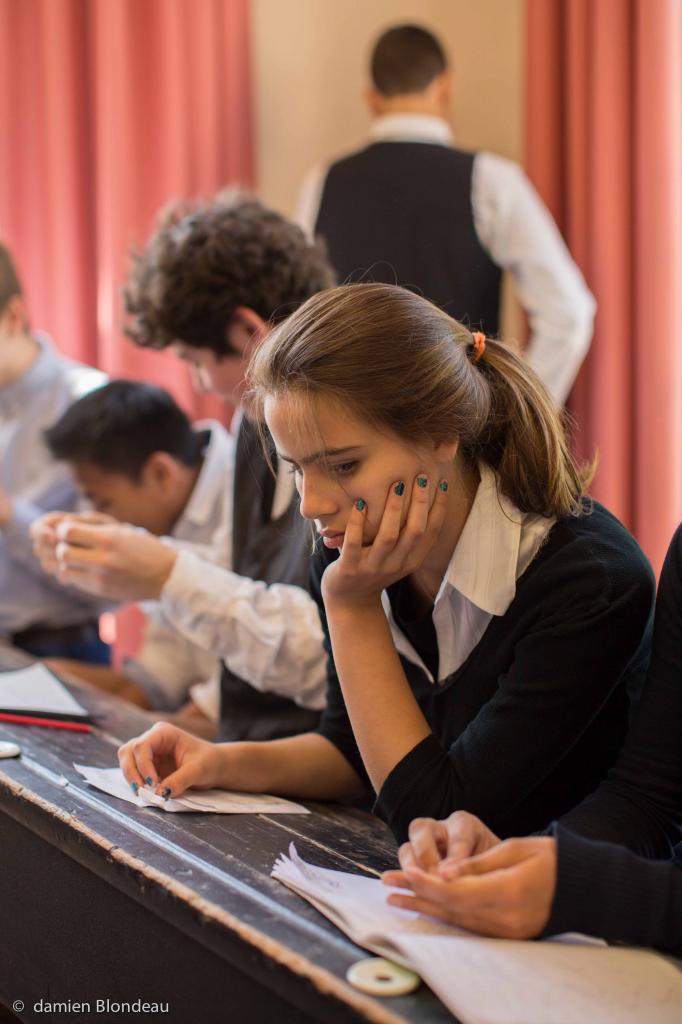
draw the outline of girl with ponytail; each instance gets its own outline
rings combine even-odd
[[[254,354],[249,374],[254,414],[266,424],[279,458],[290,464],[300,496],[302,515],[314,522],[317,535],[311,573],[329,652],[328,704],[318,731],[284,740],[219,747],[192,739],[170,725],[161,725],[121,748],[121,764],[130,782],[142,785],[151,768],[159,791],[176,794],[193,785],[274,791],[318,800],[351,797],[369,783],[377,796],[375,807],[402,841],[415,816],[442,818],[461,808],[477,814],[501,836],[540,829],[596,788],[617,755],[647,665],[654,586],[649,564],[623,525],[584,493],[591,473],[574,462],[559,415],[539,378],[511,349],[461,325],[424,299],[394,285],[341,286],[316,295],[273,331]]]

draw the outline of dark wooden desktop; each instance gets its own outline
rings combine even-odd
[[[300,854],[314,863],[343,870],[377,872],[395,863],[395,844],[388,830],[370,815],[332,805],[310,804],[310,816],[166,814],[153,809],[140,809],[90,788],[74,769],[72,762],[114,767],[117,742],[141,732],[149,720],[120,701],[80,688],[77,698],[96,716],[99,727],[91,734],[0,723],[0,739],[20,743],[21,758],[0,760],[0,1002],[24,1021],[104,1021],[158,1018],[186,1024],[224,1024],[374,1021],[378,1024],[416,1021],[433,1024],[454,1019],[425,986],[411,996],[380,1000],[359,992],[344,981],[347,967],[367,954],[355,946],[303,900],[269,877],[274,858],[294,841]],[[168,1005],[168,1011],[118,1013],[112,1003],[139,1001]],[[0,645],[0,671],[27,663],[22,656]],[[67,1005],[55,1013],[33,1009],[40,1000]],[[77,1006],[90,1002],[91,1013]]]

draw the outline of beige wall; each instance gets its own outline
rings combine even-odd
[[[287,214],[292,212],[300,179],[311,165],[355,146],[362,137],[369,122],[362,99],[369,51],[377,34],[390,25],[411,20],[435,31],[447,47],[456,73],[452,123],[460,143],[466,147],[483,147],[519,160],[522,155],[523,22],[524,0],[286,0],[252,0],[252,35],[255,93],[256,147],[259,190],[265,200]]]

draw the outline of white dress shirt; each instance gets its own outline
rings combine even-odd
[[[497,475],[488,465],[479,463],[480,480],[472,507],[436,597],[432,615],[438,643],[439,661],[439,681],[446,679],[461,666],[479,642],[493,617],[504,615],[515,596],[517,581],[535,558],[555,522],[553,518],[521,513],[499,490]],[[386,591],[381,598],[398,652],[422,669],[433,684],[433,676],[395,621]]]
[[[44,573],[33,553],[30,529],[31,523],[45,512],[57,510],[74,510],[78,503],[77,489],[67,466],[52,459],[43,438],[43,431],[52,425],[75,400],[107,381],[101,372],[74,362],[56,353],[48,336],[37,331],[33,336],[40,347],[37,358],[19,379],[0,389],[0,487],[12,497],[12,519],[0,532],[0,635],[8,635],[37,625],[55,628],[74,625],[97,617],[102,603],[72,588],[66,588]]]
[[[471,200],[474,223],[480,244],[496,265],[511,272],[518,298],[529,318],[531,333],[525,356],[560,405],[564,403],[590,344],[596,305],[551,216],[523,171],[516,163],[487,152],[479,152],[474,157]],[[391,141],[419,142],[452,146],[453,138],[448,122],[440,118],[416,114],[389,114],[378,118],[372,123],[368,142]],[[315,167],[305,179],[299,197],[295,220],[312,236],[329,164]]]
[[[231,572],[232,534],[232,503],[230,499],[230,515],[225,517],[225,557],[222,565],[213,564],[185,547],[180,550],[171,574],[162,591],[160,604],[166,620],[187,638],[215,657],[221,658],[232,671],[255,688],[288,697],[302,706],[318,710],[324,708],[326,683],[326,655],[323,648],[323,636],[316,603],[305,589],[289,584],[268,584]],[[280,463],[271,516],[276,519],[287,509],[293,495],[293,478],[284,464]],[[191,688],[192,699],[209,715],[214,715],[218,706],[218,678],[215,674],[209,685],[202,689]],[[232,477],[228,491],[232,499]]]
[[[219,687],[220,665],[219,659],[203,650],[176,629],[168,620],[160,602],[141,602],[140,606],[147,616],[143,631],[142,644],[135,656],[123,659],[124,673],[145,692],[154,708],[168,710],[176,708],[190,695],[204,713],[216,721],[219,716]],[[209,440],[204,452],[202,466],[187,504],[166,542],[183,550],[188,550],[213,563],[225,565],[229,562],[231,550],[233,477],[235,440],[218,421],[204,421],[194,424],[195,431],[209,431]]]

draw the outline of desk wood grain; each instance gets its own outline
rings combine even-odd
[[[436,1024],[454,1019],[425,986],[412,996],[379,1000],[356,991],[344,981],[348,966],[367,954],[350,942],[308,904],[269,876],[274,859],[294,841],[303,858],[335,869],[375,873],[395,864],[396,847],[388,828],[368,814],[338,806],[309,803],[311,815],[168,815],[151,808],[140,809],[90,788],[73,767],[73,762],[112,767],[117,743],[148,727],[149,717],[118,700],[84,687],[72,690],[99,723],[92,734],[0,724],[0,738],[20,743],[21,758],[0,762],[0,1004],[22,999],[26,1007],[21,1020],[100,1021],[134,1016],[94,1012],[98,1000],[159,1002],[169,1007],[160,1017],[180,1022],[270,1022],[278,1016],[282,1023],[371,1021],[383,1024],[413,1021]],[[39,1000],[92,1003],[93,1012],[35,1013],[32,1005]],[[26,659],[0,644],[0,669],[20,666]]]

